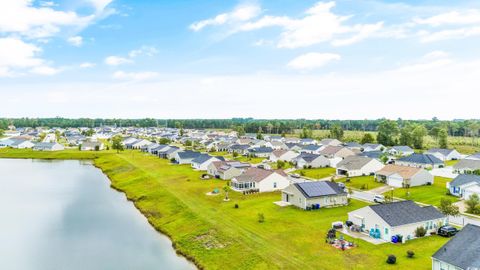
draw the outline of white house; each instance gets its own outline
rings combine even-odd
[[[414,153],[414,151],[411,147],[407,146],[394,146],[387,150],[387,152],[391,155],[398,156],[406,156],[410,155]]]
[[[83,151],[96,151],[94,150],[100,151],[104,149],[104,144],[101,142],[83,142],[81,146],[80,145],[80,150]]]
[[[280,150],[274,150],[270,155],[269,159],[273,162],[280,160],[288,162],[294,161],[292,160],[297,157],[299,154],[289,150],[284,150],[278,149]]]
[[[376,181],[385,183],[390,186],[395,187],[411,187],[425,185],[434,183],[434,176],[426,170],[422,168],[395,165],[389,164],[384,167],[379,171],[376,172],[375,177]]]
[[[439,249],[432,257],[432,270],[459,270],[480,269],[480,226],[468,224],[450,240]]]
[[[194,169],[203,171],[207,171],[208,167],[212,162],[217,161],[223,161],[224,159],[220,157],[214,157],[207,154],[201,154],[199,155],[191,161],[191,164]]]
[[[362,146],[364,152],[375,151],[383,151],[385,148],[382,144],[366,143]]]
[[[348,156],[337,164],[336,173],[338,175],[345,175],[348,173],[349,176],[353,176],[372,175],[376,172],[380,170],[384,167],[384,164],[379,161],[375,159],[370,158],[361,156]]]
[[[251,165],[247,163],[244,163],[236,161],[215,161],[208,165],[207,170],[208,174],[209,174],[217,178],[225,180],[231,179],[242,174],[245,170],[251,167]]]
[[[457,151],[454,149],[444,149],[434,148],[427,151],[426,154],[430,154],[433,155],[443,161],[452,160],[458,160],[462,158],[461,154]]]
[[[281,190],[287,187],[290,183],[286,174],[281,170],[267,170],[254,167],[251,167],[239,176],[234,177],[231,181],[230,185],[233,190],[241,192],[244,191],[273,192],[271,191]]]
[[[342,142],[336,139],[326,138],[324,139],[322,139],[319,143],[320,145],[329,146],[339,146],[343,143]]]
[[[480,170],[480,160],[470,159],[461,159],[463,160],[459,160],[455,165],[454,163],[453,168],[454,172],[461,173],[459,174],[471,173],[475,171]]]
[[[444,162],[435,156],[430,154],[422,154],[414,153],[414,154],[400,158],[395,161],[395,163],[399,165],[415,167],[424,168],[438,168],[443,166]]]
[[[321,155],[323,155],[328,158],[344,158],[346,157],[355,155],[355,152],[354,152],[350,149],[346,147],[338,146],[327,146],[318,153]]]
[[[179,151],[175,153],[173,158],[177,164],[191,164],[192,161],[196,158],[202,154],[199,152],[187,150],[185,151]]]
[[[366,206],[348,213],[348,219],[367,233],[373,238],[382,239],[389,242],[392,241],[394,236],[400,236],[403,242],[416,238],[415,232],[417,228],[421,227],[425,228],[427,232],[427,236],[437,231],[439,227],[446,224],[446,217],[433,206],[422,207],[416,204],[412,201],[400,201],[392,203]]]
[[[42,142],[34,145],[32,149],[38,151],[60,151],[64,150],[64,146],[60,144],[56,143],[48,143]]]
[[[292,184],[282,190],[282,201],[303,209],[316,209],[328,207],[344,206],[348,204],[347,192],[336,183],[329,181],[313,181],[311,182],[304,182]]]
[[[461,174],[454,178],[451,182],[447,183],[447,187],[452,195],[466,199],[468,199],[472,194],[476,194],[480,196],[480,189],[479,191],[480,183],[480,176],[468,174]]]
[[[28,140],[22,139],[13,139],[12,138],[13,142],[10,146],[10,147],[18,149],[29,149],[34,148],[32,147],[36,145],[34,143]]]
[[[292,160],[296,165],[297,168],[321,168],[330,166],[330,160],[325,157],[321,155],[311,154],[306,153],[302,153]]]

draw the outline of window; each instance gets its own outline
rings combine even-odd
[[[275,188],[277,188],[277,183],[275,181],[273,184],[274,189]]]
[[[388,235],[389,234],[389,230],[390,229],[386,228],[383,230],[385,231],[385,235]]]

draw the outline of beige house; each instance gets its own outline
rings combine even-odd
[[[313,182],[305,182],[292,184],[282,190],[282,201],[303,209],[317,209],[327,207],[343,206],[348,204],[347,192],[336,183],[329,181],[315,181]]]
[[[321,155],[323,155],[328,158],[345,158],[349,156],[353,156],[356,154],[350,149],[345,147],[339,146],[327,146],[318,153]]]
[[[232,178],[230,185],[232,190],[241,192],[244,191],[270,192],[283,189],[289,185],[290,183],[287,176],[284,171],[280,170],[267,170],[255,167],[251,167],[244,172],[240,175]]]
[[[337,164],[337,169],[336,171],[337,175],[344,175],[348,174],[349,176],[353,176],[372,175],[376,172],[380,170],[384,167],[384,164],[379,161],[375,159],[370,158],[361,156],[349,156],[344,159]]]
[[[392,236],[400,236],[403,242],[416,238],[415,232],[417,228],[422,227],[427,231],[426,236],[430,235],[438,230],[439,227],[446,224],[446,217],[433,206],[422,207],[416,204],[412,201],[400,201],[392,203],[372,205],[361,208],[348,213],[348,219],[367,233],[373,238],[382,239],[389,242],[393,240]]]
[[[380,170],[376,172],[375,177],[376,181],[385,183],[390,186],[395,187],[411,187],[425,185],[434,183],[434,176],[426,170],[422,168],[404,166],[389,164],[384,167]]]
[[[220,179],[227,180],[231,179],[242,174],[244,171],[250,167],[250,164],[236,161],[214,161],[208,165],[207,170],[208,174]]]
[[[274,162],[280,160],[288,162],[294,161],[292,160],[297,157],[299,154],[293,151],[288,150],[284,150],[278,149],[280,150],[274,150],[270,155],[269,159]]]

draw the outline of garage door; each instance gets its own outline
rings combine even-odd
[[[403,181],[403,179],[399,178],[388,178],[388,182],[386,183],[390,186],[397,187],[402,187]]]

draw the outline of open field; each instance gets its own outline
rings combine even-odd
[[[220,180],[200,180],[201,173],[194,171],[188,166],[171,165],[167,161],[135,151],[126,151],[119,154],[111,153],[99,154],[95,161],[95,165],[102,169],[112,181],[112,187],[125,192],[156,229],[163,232],[171,237],[177,250],[196,262],[199,266],[210,269],[431,269],[431,255],[449,239],[434,236],[411,241],[403,245],[385,244],[379,247],[360,240],[359,247],[343,252],[325,244],[325,234],[332,222],[346,219],[349,211],[365,206],[365,203],[353,200],[348,207],[325,209],[314,211],[304,211],[292,207],[280,208],[272,203],[280,199],[280,193],[245,195],[230,191],[230,202],[223,202],[223,194],[218,196],[205,196],[208,191],[225,186],[225,182]],[[34,158],[53,158],[82,156],[86,158],[87,154],[71,152],[63,154],[59,153],[37,152]],[[17,150],[17,153],[0,151],[0,157],[32,157],[30,151]],[[393,266],[384,263],[388,254],[396,254],[398,263]],[[407,259],[406,250],[414,250],[415,259]],[[259,223],[257,216],[260,212],[265,215],[265,223]],[[234,208],[235,203],[239,205],[238,209]]]
[[[346,178],[342,178],[342,179],[335,181],[337,182],[341,182],[345,183],[346,186],[349,187],[362,190],[369,190],[380,187],[385,185],[385,184],[378,182],[374,181],[374,176],[360,176],[358,177],[350,177],[350,182],[346,182]]]
[[[253,164],[261,163],[264,159],[265,160],[269,158],[255,157],[249,157],[240,155],[236,157],[233,157],[233,155],[227,152],[210,152],[207,154],[210,154],[212,156],[221,156],[227,159],[232,160],[236,160],[242,162],[247,162]]]
[[[329,167],[325,168],[321,168],[303,169],[297,170],[292,173],[300,174],[299,175],[314,179],[321,179],[330,177],[334,175],[335,175],[336,169],[334,168]]]
[[[393,191],[393,196],[396,197],[412,200],[427,204],[438,206],[442,198],[448,198],[455,202],[459,200],[457,197],[446,194],[447,190],[446,185],[447,182],[452,181],[452,179],[441,177],[435,177],[434,184],[430,186],[426,186],[412,187],[408,189],[402,188],[398,188]],[[409,196],[407,193],[408,190]]]

